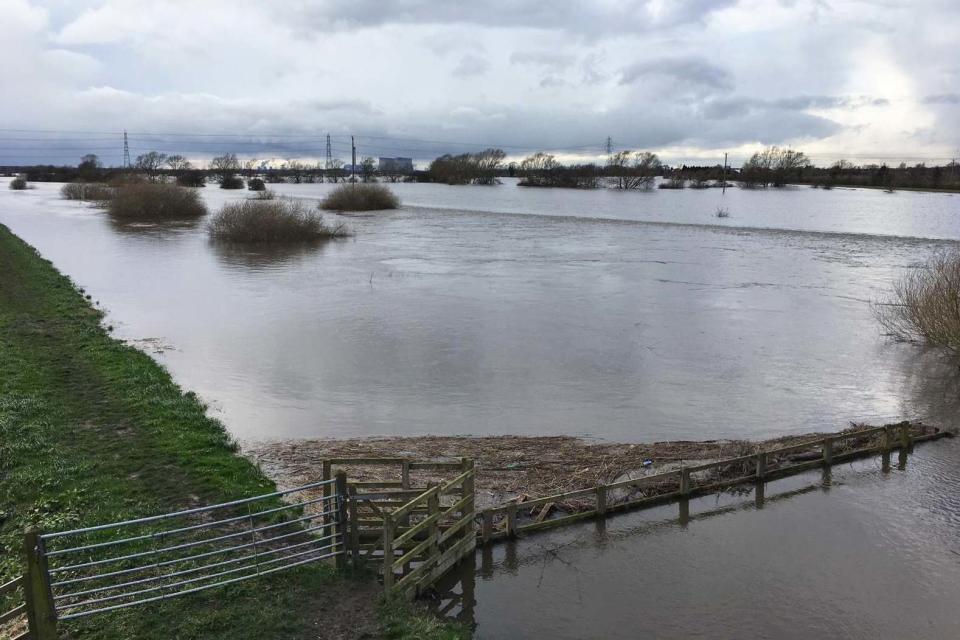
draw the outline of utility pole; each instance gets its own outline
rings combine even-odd
[[[131,168],[131,164],[129,148],[127,131],[124,129],[123,136],[123,168],[127,169]]]
[[[352,157],[351,168],[351,182],[356,182],[355,178],[356,158],[356,148],[353,134],[351,136]]]
[[[727,182],[726,178],[727,174],[727,170],[728,154],[729,153],[725,152],[724,157],[724,161],[722,179],[722,195],[725,195],[725,190]]]
[[[329,132],[326,136],[326,163],[325,168],[329,171],[332,167],[332,157],[331,138]]]

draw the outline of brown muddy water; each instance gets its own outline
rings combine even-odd
[[[238,439],[249,442],[294,438],[435,434],[581,435],[617,442],[728,438],[759,439],[800,432],[839,430],[850,420],[877,424],[910,418],[945,427],[958,426],[956,366],[938,354],[880,336],[869,307],[894,279],[935,251],[960,241],[960,196],[866,190],[701,191],[629,193],[417,185],[393,185],[406,205],[398,211],[344,218],[356,235],[318,248],[278,251],[212,246],[201,224],[176,227],[111,225],[103,212],[57,198],[58,184],[12,193],[0,179],[0,219],[100,302],[119,336],[137,342],[167,367],[184,387],[198,392]],[[774,482],[762,510],[728,495],[694,502],[686,525],[667,509],[617,517],[598,533],[590,524],[504,546],[478,558],[474,616],[480,638],[733,637],[957,638],[960,589],[960,448],[955,440],[921,446],[904,469],[885,473],[867,462],[836,470],[826,492],[817,478]],[[281,185],[281,192],[319,200],[329,185]],[[203,194],[212,206],[248,194],[207,188]],[[712,216],[720,204],[732,212],[727,219]]]

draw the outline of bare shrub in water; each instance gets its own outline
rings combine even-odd
[[[242,200],[225,204],[212,220],[208,228],[211,237],[218,240],[243,243],[280,243],[313,242],[347,236],[347,229],[342,225],[328,226],[321,215],[299,201],[279,200]]]
[[[382,185],[369,183],[370,184],[346,184],[336,187],[322,202],[320,206],[325,210],[348,211],[364,211],[390,209],[396,209],[399,205],[399,199],[390,189]]]
[[[936,254],[926,264],[905,276],[894,284],[890,298],[874,305],[874,312],[879,321],[888,333],[898,339],[922,342],[960,352],[960,251],[954,250]]]
[[[8,186],[10,190],[24,190],[28,189],[28,184],[25,178],[21,176],[18,176],[11,180]]]
[[[207,213],[206,207],[197,190],[166,183],[154,182],[134,183],[120,185],[115,191],[113,198],[106,203],[107,212],[115,218],[133,220],[182,220],[200,217]]]
[[[115,192],[113,188],[107,185],[95,183],[78,183],[65,184],[60,191],[62,198],[70,200],[88,201],[95,202],[105,202],[113,198]]]

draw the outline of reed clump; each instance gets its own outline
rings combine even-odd
[[[326,210],[345,211],[366,211],[392,209],[398,208],[400,204],[398,197],[388,188],[382,185],[373,183],[355,184],[344,184],[337,187],[321,202],[321,208]]]
[[[211,221],[208,228],[211,238],[216,240],[241,243],[302,243],[323,241],[350,235],[343,224],[327,225],[321,215],[300,201],[282,200],[262,200],[256,199],[226,203]]]
[[[95,202],[105,202],[111,200],[115,193],[114,188],[105,184],[76,182],[65,184],[60,191],[61,197],[68,200],[73,200]]]
[[[104,205],[110,215],[117,219],[134,220],[183,220],[201,217],[207,213],[207,208],[197,190],[166,183],[152,182],[133,182],[118,186],[113,192],[113,196]]]
[[[923,342],[932,346],[943,347],[955,352],[960,351],[960,250],[948,250],[936,254],[922,266],[904,276],[894,284],[889,298],[874,305],[874,312],[879,322],[890,335],[901,340]]]

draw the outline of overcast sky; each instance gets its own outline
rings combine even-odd
[[[839,158],[946,161],[960,148],[960,3],[956,0],[628,0],[581,2],[459,2],[452,0],[213,1],[114,0],[105,2],[0,0],[0,117],[5,128],[105,133],[38,134],[4,131],[0,165],[16,153],[35,161],[12,137],[57,138],[29,142],[66,161],[82,145],[98,151],[109,164],[120,162],[116,131],[129,129],[134,153],[153,147],[198,157],[232,146],[241,156],[262,154],[261,141],[269,140],[274,154],[321,158],[322,138],[266,138],[272,134],[333,135],[335,156],[346,156],[349,133],[358,134],[361,155],[412,155],[419,158],[473,147],[440,143],[450,141],[501,146],[513,156],[541,149],[587,156],[601,153],[607,135],[617,148],[657,150],[666,161],[717,160],[727,150],[737,159],[764,144],[794,145],[822,165]],[[147,133],[238,134],[244,137],[148,137]]]

